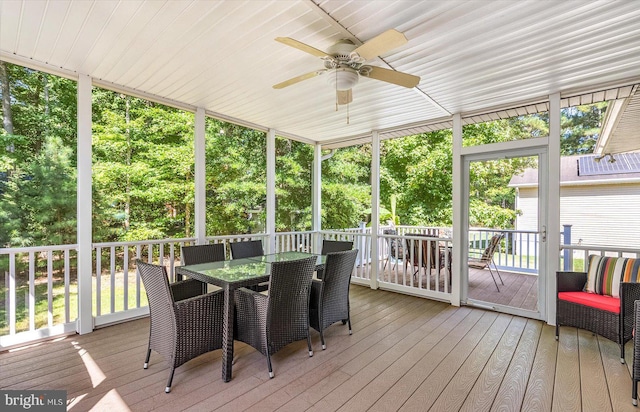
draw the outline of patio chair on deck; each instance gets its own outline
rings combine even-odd
[[[220,243],[221,244],[211,244],[188,246],[181,247],[181,259],[183,265],[190,265],[210,262],[221,261],[225,261],[225,253],[224,244]],[[201,282],[203,287],[203,293],[206,293],[207,289],[207,285],[203,282]],[[182,280],[182,275],[177,275],[176,278],[178,281]]]
[[[446,263],[444,257],[444,253],[438,251],[439,243],[437,239],[430,239],[418,240],[406,239],[406,260],[415,268],[414,277],[418,274],[421,268],[428,269],[436,269],[436,264],[438,269],[439,270],[445,268]],[[431,238],[439,236],[439,231],[435,229],[425,233],[407,233],[407,236],[426,237]],[[412,250],[412,242],[413,244],[413,257],[409,251]]]
[[[358,249],[327,254],[324,276],[321,280],[313,280],[311,290],[309,313],[310,326],[319,332],[323,350],[326,349],[323,330],[336,322],[348,323],[349,334],[352,334],[350,315],[349,291],[351,276],[357,257]]]
[[[402,245],[401,239],[391,238],[385,238],[389,251],[386,258],[384,263],[383,270],[384,271],[389,260],[392,259],[394,260],[394,264],[393,268],[395,268],[399,259],[405,262],[405,250]],[[383,232],[384,235],[391,235],[396,236],[398,232],[394,229],[384,229]]]
[[[169,284],[165,267],[136,260],[137,271],[143,282],[148,300],[150,315],[150,333],[147,353],[143,369],[148,369],[152,349],[165,358],[170,367],[169,377],[165,390],[166,394],[170,392],[175,369],[193,358],[222,347],[222,332],[224,296],[222,290],[202,295],[202,283],[191,279]]]
[[[264,252],[261,240],[253,240],[249,241],[245,241],[237,242],[230,243],[231,253],[233,259],[237,259],[244,258],[260,256],[264,255]]]
[[[341,241],[329,240],[323,239],[321,254],[326,255],[329,253],[348,251],[353,249],[353,242],[349,241]],[[322,279],[324,272],[324,267],[317,269],[316,276],[318,279]]]
[[[249,241],[243,241],[230,243],[230,247],[231,251],[232,259],[237,259],[261,256],[265,255],[261,240],[251,240]],[[248,288],[259,292],[268,290],[268,283],[260,283],[260,284],[251,286]]]
[[[488,268],[498,292],[500,292],[500,290],[492,269],[491,266],[492,264],[503,286],[504,284],[499,271],[493,259],[493,256],[504,235],[503,233],[494,234],[490,240],[489,244],[482,254],[480,258],[469,258],[468,263],[469,268],[479,269],[483,269]]]
[[[293,342],[307,338],[309,357],[313,356],[309,327],[309,298],[313,273],[317,259],[316,255],[299,260],[271,263],[271,270],[268,296],[246,288],[240,288],[235,292],[236,306],[237,327],[235,339],[246,343],[254,348],[267,357],[267,361],[270,379],[274,377],[271,361],[271,355]]]
[[[182,263],[185,265],[190,265],[210,262],[221,261],[225,261],[225,251],[224,244],[219,243],[217,244],[210,244],[190,246],[185,246],[181,248]]]

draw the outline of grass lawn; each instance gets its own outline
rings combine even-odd
[[[29,317],[28,308],[29,294],[28,275],[16,278],[17,287],[16,292],[16,332],[29,331]],[[35,313],[34,320],[36,329],[48,326],[49,317],[47,292],[48,288],[47,278],[40,277],[35,280]],[[52,294],[52,324],[58,324],[65,323],[65,287],[63,278],[54,276]],[[111,308],[112,295],[111,290],[111,274],[101,275],[100,314],[112,313]],[[124,272],[117,272],[114,277],[115,286],[113,295],[114,307],[114,312],[125,311]],[[9,335],[9,325],[8,312],[5,307],[7,300],[8,287],[3,287],[0,291],[0,335]],[[136,307],[137,290],[135,269],[129,271],[127,278],[128,292],[127,307],[131,309]],[[69,322],[77,319],[77,282],[75,278],[70,280],[69,289]],[[93,316],[97,315],[97,304],[96,294],[97,280],[95,275],[92,280],[93,306]],[[140,307],[147,306],[147,298],[141,281],[140,284]]]

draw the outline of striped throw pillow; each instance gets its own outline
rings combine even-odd
[[[586,292],[615,297],[619,297],[620,282],[640,282],[640,259],[610,257],[606,257],[595,255],[590,255],[588,260],[587,283],[585,286]]]

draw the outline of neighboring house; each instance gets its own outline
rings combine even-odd
[[[613,155],[614,163],[609,156],[601,157],[593,155],[561,157],[560,198],[560,225],[571,225],[571,244],[600,245],[636,248],[640,246],[640,152]],[[516,209],[522,212],[516,220],[516,230],[536,230],[537,224],[538,186],[537,169],[526,169],[523,174],[512,177],[509,186],[516,188]]]

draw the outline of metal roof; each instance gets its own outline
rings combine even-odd
[[[133,0],[56,1],[0,0],[0,59],[72,77],[80,74],[93,76],[94,83],[190,110],[201,107],[211,115],[260,129],[274,128],[279,135],[309,142],[321,142],[328,147],[369,141],[373,129],[388,138],[450,126],[452,113],[461,113],[467,122],[511,108],[544,107],[548,94],[560,92],[564,98],[640,83],[640,1],[466,1],[252,0],[189,1]],[[393,27],[406,35],[408,43],[373,60],[370,64],[421,76],[417,88],[409,89],[366,78],[353,88],[353,102],[336,110],[335,93],[322,75],[280,90],[272,89],[273,84],[323,67],[319,58],[274,41],[274,37],[291,37],[323,51],[343,37],[360,44]]]

